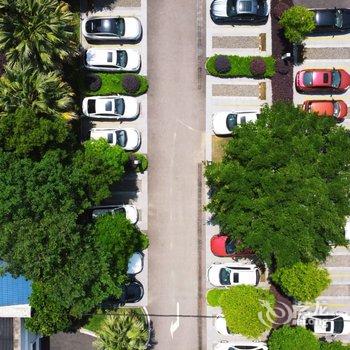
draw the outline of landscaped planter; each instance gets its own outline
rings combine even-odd
[[[240,77],[257,78],[271,78],[275,73],[275,59],[271,57],[241,56],[233,55],[215,55],[207,59],[206,64],[206,69],[209,74],[215,76],[226,78]],[[265,71],[259,71],[258,75],[257,71],[253,68],[259,66],[260,69],[263,64],[260,63],[265,63]],[[259,61],[259,63],[255,65],[255,61]]]
[[[91,96],[109,95],[118,94],[125,95],[138,96],[143,94],[147,92],[148,88],[148,82],[146,77],[141,75],[134,74],[128,73],[96,73],[101,79],[101,87],[96,91],[87,91],[86,95]]]

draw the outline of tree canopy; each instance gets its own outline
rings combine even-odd
[[[272,332],[268,340],[268,346],[269,350],[305,350],[303,349],[312,350],[320,350],[320,345],[318,340],[312,332],[302,327],[292,327],[285,325]]]
[[[350,153],[345,151],[350,145],[349,133],[330,118],[323,118],[303,111],[291,105],[281,103],[263,109],[257,123],[249,123],[235,129],[233,136],[226,146],[222,162],[207,164],[205,174],[210,190],[210,201],[207,208],[213,215],[213,222],[219,224],[222,232],[228,234],[232,239],[242,241],[243,248],[248,247],[252,249],[269,265],[277,268],[292,265],[298,262],[322,261],[328,256],[332,246],[346,244],[344,233],[345,217],[350,214],[348,195],[349,191],[349,175]]]
[[[314,263],[302,264],[304,263],[296,263],[294,266],[288,267],[278,269],[272,276],[272,280],[279,285],[284,293],[293,298],[299,301],[305,302],[308,301],[314,301],[329,285],[331,281],[329,274],[327,270],[318,266]]]

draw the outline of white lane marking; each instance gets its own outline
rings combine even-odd
[[[175,332],[179,327],[180,323],[179,312],[179,302],[177,302],[177,317],[175,322],[173,321],[171,322],[170,331],[172,339],[173,339],[173,336]]]

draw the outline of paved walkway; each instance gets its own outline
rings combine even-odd
[[[89,336],[78,332],[74,334],[66,333],[59,333],[54,335],[50,337],[50,350],[78,350],[76,349],[83,350],[95,350],[92,344],[95,338]]]
[[[156,350],[197,350],[202,348],[200,342],[201,326],[199,317],[181,318],[176,323],[177,303],[180,315],[196,315],[200,312],[199,304],[204,298],[199,299],[200,284],[199,277],[205,278],[205,271],[200,271],[198,237],[198,166],[204,156],[203,137],[205,115],[204,108],[204,91],[199,90],[197,55],[197,8],[196,0],[148,0],[148,73],[150,88],[148,95],[148,154],[150,162],[149,175],[149,232],[150,239],[149,260],[149,312],[160,316],[151,316],[155,330]]]

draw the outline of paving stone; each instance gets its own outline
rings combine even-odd
[[[212,39],[212,47],[215,48],[259,48],[259,38],[256,36],[213,36]]]
[[[326,260],[325,266],[330,267],[343,267],[350,266],[350,255],[333,255],[329,257],[328,256],[327,262]]]
[[[259,97],[259,89],[258,84],[254,85],[247,85],[219,84],[213,84],[212,87],[212,95],[215,96],[232,96],[253,97]]]
[[[312,48],[306,48],[305,54],[305,58],[308,59],[349,59],[350,57],[350,48],[348,47],[343,47],[321,48],[316,48],[310,47]]]
[[[140,7],[141,5],[141,0],[117,0],[116,2],[116,6],[119,7]]]
[[[349,296],[350,294],[350,285],[332,285],[324,291],[321,295],[322,296]]]

